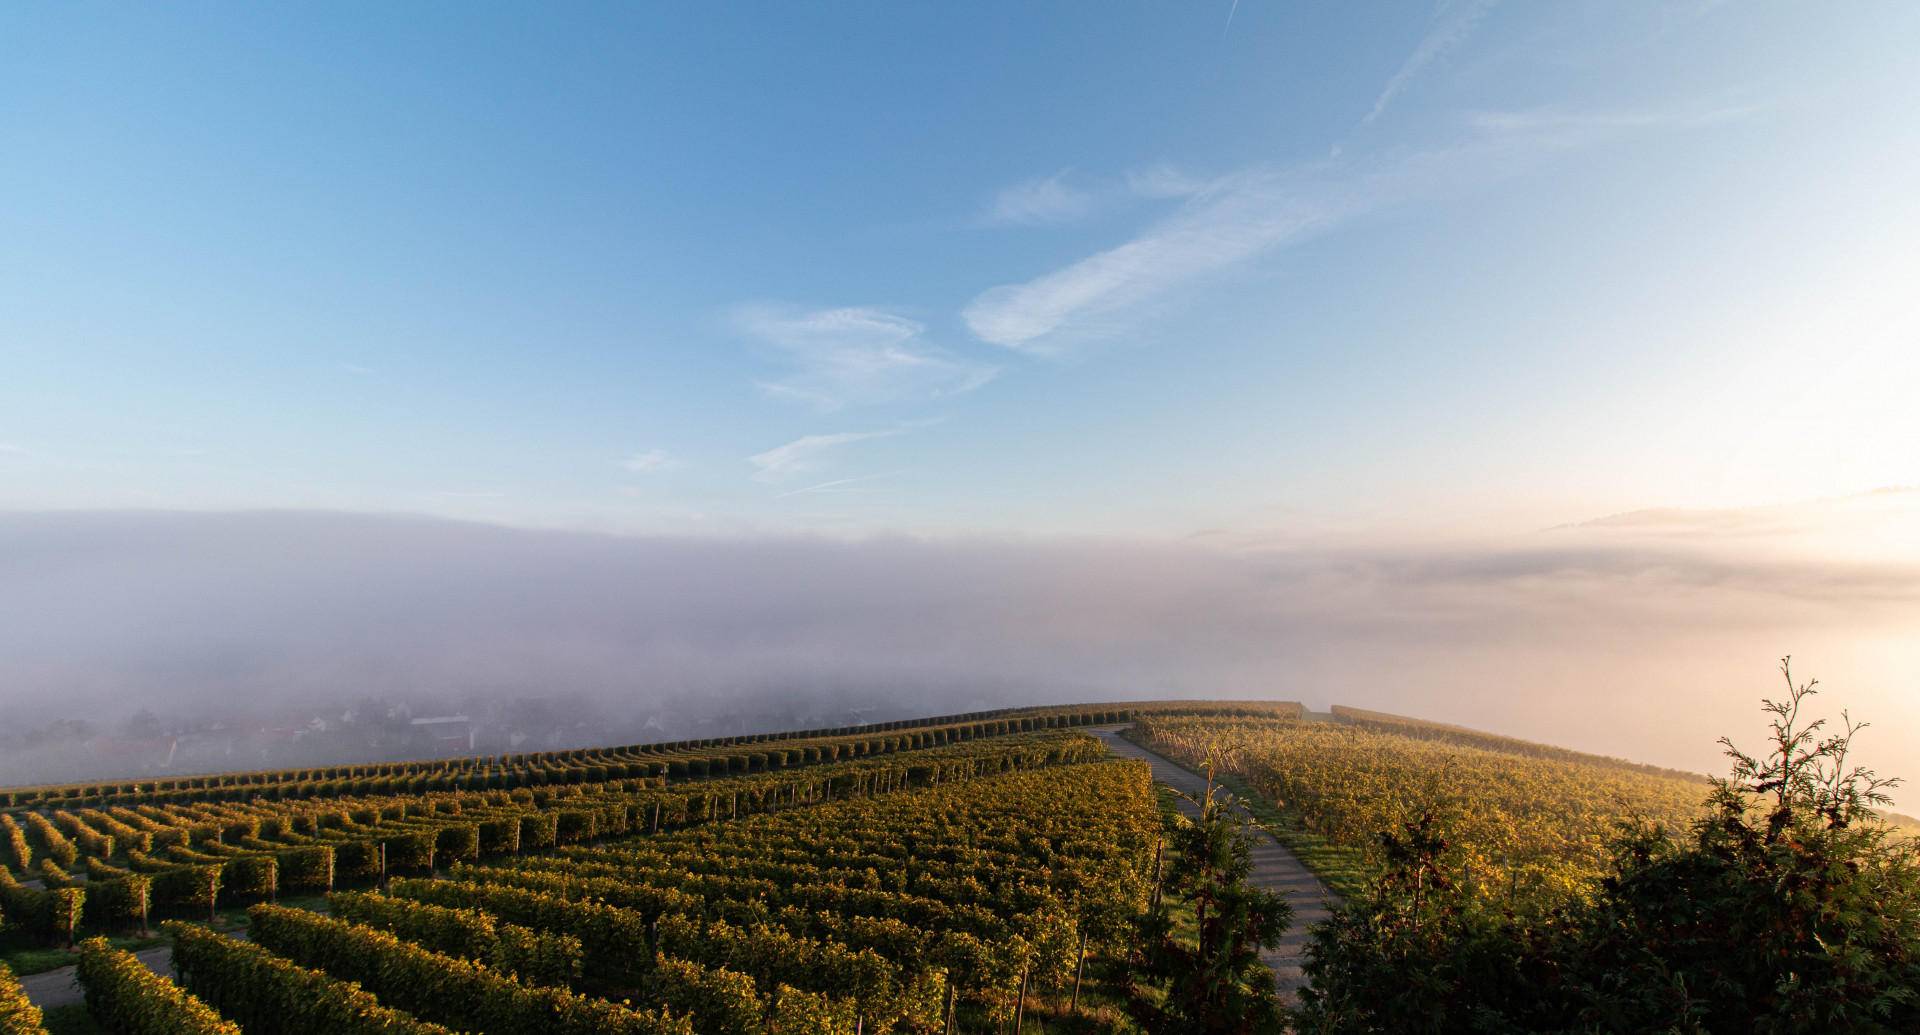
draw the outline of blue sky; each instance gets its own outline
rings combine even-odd
[[[701,5],[12,5],[0,13],[0,508],[299,508],[422,513],[553,527],[649,532],[1012,533],[1268,538],[1369,530],[1426,535],[1536,528],[1630,509],[1781,504],[1920,482],[1916,282],[1920,272],[1918,8],[1896,3],[1240,3],[1235,4]]]
[[[1248,695],[1376,707],[1674,765],[1716,770],[1714,737],[1747,729],[1782,653],[1881,726],[1875,765],[1920,772],[1920,289],[1920,5],[1890,2],[1296,3],[1229,1],[1119,4],[6,4],[0,26],[0,722],[358,695],[593,693],[632,709],[806,692],[936,712],[1029,700]]]

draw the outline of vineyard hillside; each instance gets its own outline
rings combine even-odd
[[[0,911],[15,938],[42,945],[82,944],[87,1010],[125,1030],[286,1032],[667,1033],[987,1031],[1071,1013],[1117,1031],[1111,966],[1148,894],[1162,818],[1144,765],[1111,758],[1101,741],[1073,727],[1126,720],[1125,710],[1091,709],[962,722],[954,719],[749,743],[664,746],[456,771],[446,788],[401,792],[406,774],[328,776],[333,787],[275,798],[262,791],[314,782],[290,779],[238,785],[257,793],[224,801],[226,786],[96,789],[92,795],[33,799],[0,813]],[[173,978],[155,977],[95,933],[133,939],[146,932],[172,943]],[[749,760],[737,766],[671,764],[735,756]]]
[[[1346,865],[1321,876],[1344,890],[1373,871],[1381,834],[1436,806],[1448,817],[1448,835],[1468,852],[1468,864],[1484,894],[1514,897],[1575,891],[1591,885],[1604,871],[1608,842],[1622,823],[1637,817],[1682,830],[1703,814],[1704,779],[1572,752],[1548,753],[1522,741],[1340,708],[1341,723],[1321,723],[1237,717],[1145,717],[1131,728],[1131,740],[1189,767],[1200,767],[1215,752],[1221,773],[1276,810],[1269,825],[1283,842],[1297,842],[1309,864]],[[1312,851],[1325,844],[1342,852]]]
[[[1168,846],[1201,844],[1145,762],[1117,758],[1087,727],[1116,728],[1173,772],[1183,765],[1233,795],[1210,822],[1259,823],[1336,891],[1306,942],[1353,947],[1405,878],[1408,855],[1447,861],[1415,896],[1448,895],[1445,916],[1559,917],[1597,901],[1625,830],[1694,830],[1710,806],[1703,778],[1441,724],[1349,708],[1311,715],[1295,703],[1181,701],[1040,708],[797,733],[564,752],[20,790],[0,800],[0,950],[24,974],[75,950],[86,1015],[122,1032],[731,1035],[787,1033],[1136,1033],[1186,986],[1165,974],[1143,983],[1142,933],[1160,916],[1170,925],[1160,962],[1198,951],[1210,901],[1252,901],[1203,883],[1169,893]],[[171,949],[171,974],[154,975],[127,950],[161,943]],[[1321,947],[1320,980],[1362,982]],[[1274,984],[1240,977],[1233,987],[1269,998]],[[22,1003],[13,1031],[43,1031]],[[1444,929],[1420,918],[1409,929],[1425,939]]]

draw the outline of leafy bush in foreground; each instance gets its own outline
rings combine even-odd
[[[4,963],[0,963],[0,1035],[45,1035],[40,1009],[32,1005],[10,969]]]
[[[1384,840],[1386,873],[1316,933],[1306,969],[1314,982],[1293,1022],[1303,1032],[1486,1032],[1677,1033],[1912,1032],[1920,1026],[1920,851],[1872,819],[1893,783],[1846,761],[1857,725],[1845,719],[1842,733],[1824,735],[1800,713],[1815,684],[1795,685],[1784,662],[1789,692],[1785,701],[1766,701],[1773,743],[1765,756],[1750,756],[1725,741],[1733,775],[1713,784],[1707,814],[1680,837],[1647,822],[1626,824],[1610,845],[1610,868],[1590,898],[1524,909],[1475,893],[1438,802]]]

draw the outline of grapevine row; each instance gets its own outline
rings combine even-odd
[[[433,792],[503,789],[651,777],[700,777],[834,762],[896,751],[923,749],[983,737],[1131,720],[1132,706],[1063,707],[1004,710],[837,728],[593,748],[422,761],[290,769],[125,782],[80,784],[0,790],[0,808],[95,806],[110,804],[246,800],[258,795],[280,800],[315,797],[416,795]]]

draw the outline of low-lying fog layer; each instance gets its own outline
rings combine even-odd
[[[644,721],[743,713],[805,721],[849,712],[934,713],[1023,703],[1163,697],[1254,697],[1340,703],[1418,715],[1671,766],[1721,772],[1714,739],[1724,733],[1758,744],[1757,697],[1778,689],[1775,658],[1792,651],[1797,672],[1823,679],[1825,706],[1872,720],[1861,757],[1885,771],[1920,777],[1913,675],[1920,672],[1920,566],[1806,536],[1806,521],[1833,515],[1786,511],[1634,515],[1502,542],[1445,546],[1270,550],[1124,541],[618,537],[335,513],[68,513],[0,516],[0,784],[88,777],[116,762],[46,732],[48,723],[76,719],[123,737],[136,710],[200,716],[304,709],[333,718],[368,698],[430,711],[551,697],[604,722],[607,737],[637,737]],[[1886,500],[1838,503],[1843,519],[1879,522]],[[1894,494],[1899,514],[1910,514],[1911,494]]]

